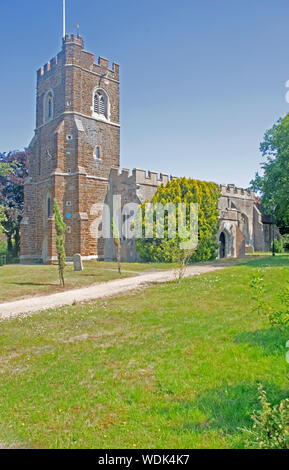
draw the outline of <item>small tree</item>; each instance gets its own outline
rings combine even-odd
[[[119,231],[116,224],[115,223],[113,218],[112,220],[112,229],[113,239],[115,251],[116,258],[118,267],[118,271],[119,275],[121,275],[121,271],[120,252],[121,247]]]
[[[58,261],[58,266],[60,283],[63,287],[65,286],[64,275],[64,271],[66,263],[65,242],[65,238],[66,226],[61,215],[57,201],[54,199],[55,226],[56,234],[56,245]]]
[[[179,251],[179,255],[177,261],[177,279],[179,283],[184,277],[187,268],[191,261],[193,255],[195,251],[194,249],[189,249],[185,250],[183,249]]]

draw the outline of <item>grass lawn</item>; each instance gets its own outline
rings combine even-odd
[[[58,292],[69,289],[87,286],[95,283],[108,281],[115,279],[119,279],[118,271],[116,263],[110,262],[89,261],[84,263],[84,272],[74,272],[72,263],[67,265],[65,271],[65,278],[66,286],[64,288],[59,285],[58,270],[57,266],[45,265],[21,265],[17,264],[2,266],[0,268],[0,303],[11,300],[39,295],[43,295]],[[176,264],[170,263],[121,263],[122,278],[134,276],[142,273],[149,272],[172,269],[176,267]],[[215,260],[213,264],[223,264],[228,265],[242,263],[244,260],[231,259]],[[212,262],[208,262],[207,264],[212,264]]]
[[[289,257],[254,259],[218,272],[183,280],[180,285],[175,282],[156,286],[116,298],[43,313],[22,319],[0,322],[0,443],[5,446],[44,448],[239,448],[244,446],[243,427],[250,426],[252,409],[258,407],[257,392],[258,383],[262,383],[267,390],[269,400],[274,403],[289,395],[288,388],[288,365],[285,359],[287,338],[271,328],[266,318],[260,318],[254,310],[249,287],[251,275],[262,267],[268,301],[274,306],[279,306],[278,294],[289,277]]]
[[[0,302],[36,295],[43,295],[65,290],[59,285],[58,270],[57,266],[41,265],[9,265],[0,267]],[[73,265],[67,265],[65,272],[66,285],[65,289],[70,289],[90,285],[94,283],[107,281],[119,278],[116,263],[110,262],[89,261],[84,263],[84,272],[74,272]],[[122,263],[122,277],[134,276],[138,273],[161,270],[170,269],[175,266],[171,264],[133,263]]]

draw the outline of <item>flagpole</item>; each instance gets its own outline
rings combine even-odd
[[[63,0],[63,38],[65,38],[66,32],[66,4],[65,0]]]

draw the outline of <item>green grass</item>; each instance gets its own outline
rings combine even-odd
[[[64,290],[59,284],[58,271],[57,266],[41,265],[7,265],[0,267],[0,302],[31,296],[48,294]],[[65,272],[66,289],[70,289],[84,286],[99,282],[107,281],[119,278],[116,263],[108,262],[89,261],[84,263],[84,272],[74,272],[72,264],[67,265]],[[167,269],[174,267],[170,264],[130,263],[122,263],[122,277],[135,276],[139,273]]]
[[[288,395],[288,365],[285,359],[287,337],[271,328],[266,318],[260,317],[253,310],[254,305],[249,287],[251,276],[262,267],[268,302],[277,307],[279,303],[278,294],[289,277],[289,256],[248,261],[218,272],[183,280],[180,285],[176,283],[157,285],[141,291],[111,299],[43,313],[22,319],[16,319],[0,323],[0,440],[6,446],[42,448],[239,448],[244,446],[243,428],[251,425],[250,417],[254,408],[258,407],[258,383],[262,383],[267,390],[269,400],[274,403]]]

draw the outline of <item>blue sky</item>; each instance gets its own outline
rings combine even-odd
[[[86,49],[121,64],[121,166],[128,168],[136,167],[224,183],[232,183],[247,187],[261,160],[259,145],[265,131],[280,117],[289,112],[289,105],[285,100],[285,84],[289,77],[289,0],[147,0],[143,2],[132,0],[111,0],[105,3],[94,0],[67,0],[67,32],[75,32],[75,25],[79,22]],[[32,137],[35,124],[35,100],[36,70],[59,51],[61,46],[62,24],[62,0],[0,0],[1,33],[0,62],[0,100],[1,104],[0,127],[0,151],[26,147]]]

